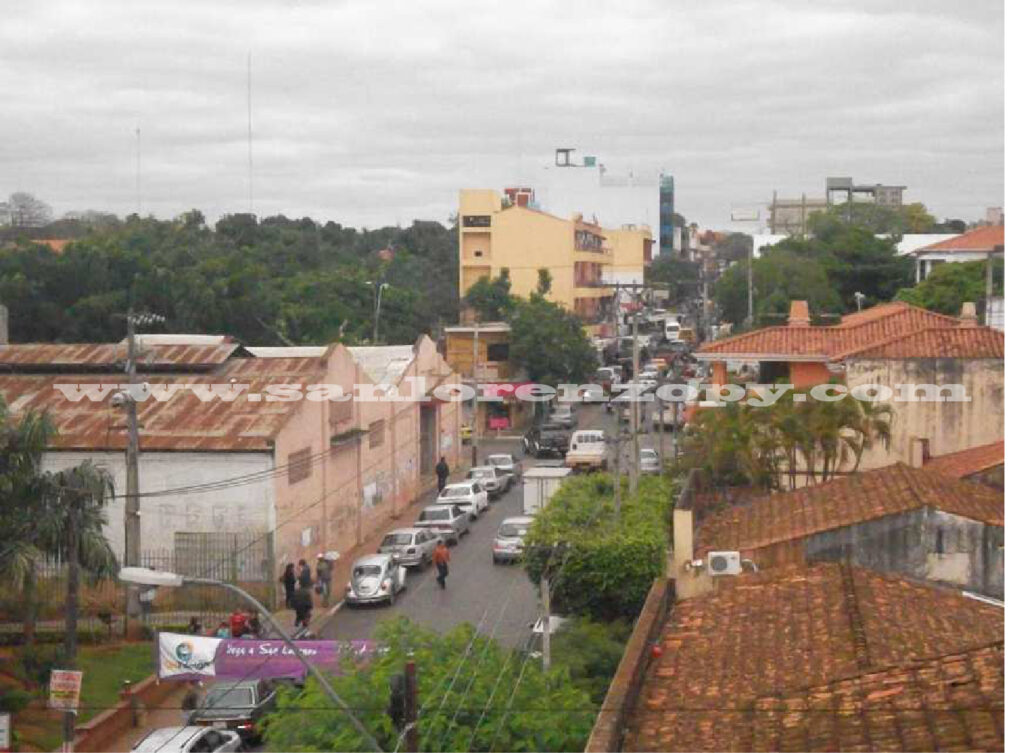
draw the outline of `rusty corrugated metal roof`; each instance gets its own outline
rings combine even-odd
[[[122,369],[127,358],[127,344],[13,344],[0,346],[0,366],[19,371],[64,370],[75,368],[99,371],[116,371]],[[188,345],[144,344],[139,348],[137,369],[142,372],[151,369],[163,370],[181,368],[198,369],[209,369],[223,364],[234,354],[242,350],[237,343],[224,342],[219,344],[201,345]]]

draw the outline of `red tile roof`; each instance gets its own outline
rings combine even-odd
[[[951,334],[948,340],[962,343],[963,357],[992,357],[969,355],[976,352],[993,352],[991,344],[1001,340],[1002,335],[991,335],[992,329],[981,327],[961,327],[959,319],[939,314],[901,302],[891,302],[843,317],[840,324],[829,326],[778,326],[765,328],[708,343],[697,351],[697,356],[709,361],[713,355],[724,359],[781,360],[794,359],[836,361],[880,345],[926,331],[936,331],[906,345],[909,352],[928,354],[889,357],[937,357],[950,348],[942,345],[947,339],[941,330],[976,330],[979,334]],[[893,352],[899,352],[900,348],[893,347]]]
[[[750,550],[920,508],[927,507],[994,525],[1004,526],[1004,509],[1003,494],[982,485],[955,481],[930,469],[917,469],[898,463],[886,467],[853,474],[821,484],[811,485],[792,491],[778,493],[710,515],[702,521],[697,532],[696,546],[699,556],[709,550]]]
[[[943,358],[1004,359],[1004,332],[987,327],[967,326],[963,327],[940,327],[924,329],[908,334],[898,335],[886,341],[836,354],[832,360],[843,360],[851,357],[889,359],[930,358]]]
[[[926,751],[945,750],[1003,751],[1004,747],[1004,643],[1000,641],[991,645],[894,668],[870,672],[788,693],[762,696],[753,704],[751,750],[792,751],[872,750]]]
[[[994,226],[984,226],[973,229],[961,235],[917,249],[912,253],[919,254],[934,252],[980,252],[1001,250],[1005,243],[1005,228],[1002,224]]]
[[[933,457],[928,460],[924,467],[929,471],[953,478],[961,479],[1004,464],[1005,460],[1004,440],[971,448],[962,451]]]
[[[794,568],[716,579],[717,591],[675,603],[660,636],[663,654],[646,669],[634,714],[627,720],[626,750],[671,751],[739,751],[755,749],[756,704],[767,696],[786,696],[797,691],[988,646],[1003,639],[1003,610],[953,592],[854,567],[831,563],[805,568]],[[929,718],[912,707],[918,691],[907,685],[893,685],[892,712],[908,740],[926,732],[935,735],[940,750],[953,746],[964,736],[962,728],[928,727]],[[926,673],[918,673],[918,683],[930,693],[949,692],[948,686]],[[860,750],[899,749],[867,739],[839,747]],[[905,711],[901,699],[909,699]]]

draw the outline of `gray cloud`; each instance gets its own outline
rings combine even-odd
[[[0,194],[29,189],[61,210],[92,208],[127,213],[135,209],[135,127],[143,129],[143,211],[167,217],[197,206],[210,217],[247,209],[246,55],[252,52],[256,210],[261,214],[288,213],[369,226],[450,215],[459,188],[526,182],[552,160],[554,146],[577,146],[618,172],[666,170],[676,176],[677,210],[703,224],[724,225],[732,208],[766,202],[775,188],[782,194],[822,193],[825,175],[852,175],[861,181],[906,183],[909,199],[923,201],[939,216],[973,218],[1003,199],[1003,10],[1001,2],[678,2],[404,2],[240,0],[118,0],[15,0],[0,22],[0,83],[5,98],[0,126]]]

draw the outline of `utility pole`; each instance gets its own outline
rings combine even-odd
[[[541,594],[543,614],[542,655],[542,668],[545,673],[549,672],[551,667],[551,638],[550,619],[551,615],[550,596],[550,581],[548,571],[546,567],[541,582]]]
[[[985,302],[984,321],[985,325],[991,327],[992,324],[990,320],[992,308],[992,301],[994,284],[993,283],[993,255],[990,251],[986,256],[986,285]]]
[[[620,426],[621,422],[617,411],[613,411],[614,419],[614,431],[613,444],[614,450],[613,463],[614,479],[613,477],[614,491],[614,504],[616,521],[620,518],[621,508],[621,437]]]
[[[405,665],[405,710],[404,719],[407,731],[406,738],[406,750],[410,753],[416,753],[419,744],[417,723],[418,715],[417,685],[415,660],[410,656]]]
[[[629,491],[631,495],[636,493],[638,482],[639,452],[639,397],[635,396],[631,403],[631,425],[632,455],[629,473]],[[638,330],[639,311],[641,306],[642,291],[635,296],[635,309],[632,316],[632,369],[633,373],[632,380],[636,385],[639,373],[639,353]]]
[[[479,440],[477,408],[478,404],[479,378],[478,362],[479,358],[479,322],[478,315],[474,315],[473,348],[473,385],[474,391],[472,403],[472,413],[471,417],[472,425],[472,431],[471,435],[472,441],[472,466],[476,467],[478,462]]]
[[[139,442],[137,408],[134,393],[130,386],[124,403],[127,414],[126,473],[126,493],[124,515],[124,532],[125,538],[124,567],[141,566],[141,545],[139,483]],[[128,385],[137,384],[136,364],[137,352],[135,333],[136,315],[130,310],[127,316],[128,361],[127,365]],[[129,620],[136,620],[142,613],[139,589],[128,586],[126,596],[126,613],[125,629],[127,634]]]

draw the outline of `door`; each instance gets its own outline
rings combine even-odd
[[[432,474],[436,463],[435,448],[437,443],[436,438],[436,406],[420,406],[420,473],[425,476]]]

